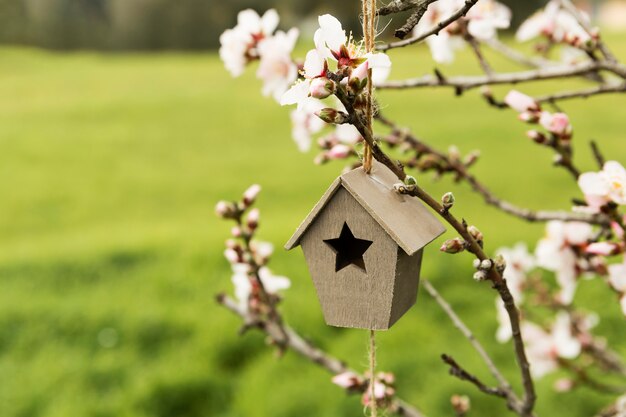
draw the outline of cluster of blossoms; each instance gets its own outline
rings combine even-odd
[[[371,394],[368,379],[362,377],[352,371],[347,371],[336,375],[332,378],[332,382],[350,392],[362,392],[362,402],[365,407],[370,407],[371,399]],[[373,393],[377,407],[384,407],[390,403],[395,394],[395,378],[392,373],[382,372],[376,373],[373,390]]]
[[[465,44],[464,38],[468,35],[480,40],[487,40],[496,38],[498,29],[505,29],[510,26],[511,12],[509,8],[504,5],[493,0],[485,0],[479,2],[467,13],[465,17],[444,28],[437,36],[429,36],[426,40],[434,60],[440,63],[449,63],[453,61],[455,50],[462,48]],[[448,17],[464,6],[465,0],[440,0],[434,3],[430,4],[426,12],[414,29],[414,36],[419,36],[433,29],[439,22]]]
[[[274,275],[267,266],[268,261],[273,252],[273,245],[268,242],[259,241],[254,239],[259,223],[260,211],[252,207],[261,189],[259,185],[253,185],[244,192],[241,200],[237,202],[219,201],[215,209],[217,215],[224,219],[234,220],[236,224],[231,230],[232,238],[227,240],[224,255],[231,265],[233,273],[232,280],[235,290],[235,296],[242,310],[262,313],[267,306],[268,301],[272,303],[278,299],[276,293],[290,287],[290,280],[285,277]],[[272,300],[263,299],[272,296]]]
[[[568,11],[563,9],[561,2],[557,0],[551,0],[543,10],[537,12],[523,23],[519,28],[516,34],[516,39],[521,42],[527,41],[542,36],[546,38],[550,43],[560,43],[579,48],[585,48],[590,46],[595,40],[581,25],[576,18]],[[589,18],[584,12],[580,12],[581,18],[589,22]]]
[[[263,81],[263,95],[272,96],[282,105],[297,104],[297,108],[291,112],[292,136],[299,150],[303,152],[309,151],[316,135],[321,134],[318,141],[322,151],[314,160],[319,163],[334,159],[342,159],[354,154],[354,145],[363,140],[356,128],[350,124],[340,125],[345,109],[339,101],[331,97],[337,89],[348,89],[351,94],[363,93],[371,69],[374,84],[387,80],[392,65],[387,55],[380,53],[366,53],[362,43],[357,43],[352,37],[347,35],[340,22],[331,15],[319,16],[319,26],[314,35],[315,48],[308,52],[303,63],[298,64],[291,56],[299,34],[297,29],[293,28],[287,32],[275,31],[280,19],[275,10],[269,10],[261,17],[255,11],[247,9],[239,13],[237,26],[222,33],[220,55],[227,69],[235,77],[242,74],[246,66],[256,60],[260,60],[256,76]],[[327,136],[321,133],[330,125],[337,125]]]
[[[549,135],[553,140],[557,140],[563,143],[571,139],[572,135],[572,127],[568,117],[564,112],[551,113],[541,109],[541,106],[532,98],[516,90],[511,90],[505,97],[504,102],[511,108],[519,113],[519,119],[530,124],[538,124],[546,130],[548,134],[535,130],[531,130],[527,132],[528,137],[540,144],[547,144],[550,140]]]
[[[263,94],[267,96],[271,95],[278,101],[282,95],[297,78],[298,74],[298,66],[291,60],[291,55],[299,34],[298,30],[293,28],[287,32],[279,31],[275,32],[279,22],[279,16],[274,9],[269,10],[261,17],[253,9],[242,10],[238,15],[237,24],[234,28],[226,30],[220,37],[220,46],[219,54],[225,66],[234,78],[243,74],[244,70],[249,63],[256,60],[260,60],[257,77],[264,82]]]

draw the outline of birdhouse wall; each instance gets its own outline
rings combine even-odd
[[[389,328],[394,296],[394,282],[396,278],[396,262],[398,254],[398,246],[382,228],[344,188],[340,187],[312,224],[300,242],[321,304],[325,320],[330,325],[341,327],[350,327],[383,330]],[[336,253],[324,240],[336,238],[340,235],[345,222],[356,238],[373,242],[363,255],[366,273],[354,264],[335,272]],[[403,306],[407,301],[404,297],[398,296]],[[398,289],[402,291],[405,287],[403,282]]]
[[[395,284],[393,294],[393,298],[391,314],[389,325],[390,328],[416,301],[418,289],[423,250],[420,250],[411,256],[407,255],[401,248],[398,248],[398,254],[395,275]]]

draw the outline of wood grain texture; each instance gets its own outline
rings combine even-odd
[[[401,248],[398,248],[395,272],[395,280],[393,292],[392,308],[390,314],[390,320],[388,326],[390,327],[397,321],[415,304],[417,297],[422,259],[423,254],[423,250],[420,250],[411,256],[407,255]]]
[[[421,204],[418,199],[397,193],[392,187],[399,180],[386,166],[374,160],[371,174],[366,174],[362,168],[357,168],[336,179],[296,230],[285,246],[288,251],[297,245],[321,212],[333,198],[338,189],[343,186],[408,255],[412,255],[443,233],[445,228],[426,207]]]
[[[334,326],[386,330],[389,326],[394,286],[397,245],[359,203],[342,187],[335,192],[334,197],[318,215],[316,220],[302,238],[301,243],[307,262],[322,308],[326,323]],[[354,265],[350,265],[335,273],[335,252],[322,240],[338,238],[345,221],[355,237],[373,242],[363,256],[366,268],[366,273]]]
[[[408,255],[412,255],[446,231],[445,228],[425,206],[417,198],[397,193],[392,186],[399,181],[395,174],[381,163],[374,161],[372,172],[368,175],[360,167],[341,176],[342,184],[369,213],[389,235]]]

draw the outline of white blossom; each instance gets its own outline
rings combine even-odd
[[[517,40],[521,42],[527,41],[540,36],[544,36],[557,43],[564,42],[577,46],[589,41],[591,37],[571,14],[561,8],[559,0],[551,0],[544,9],[537,12],[525,21],[519,28],[516,34]],[[584,12],[580,12],[584,19],[588,20],[588,16]]]
[[[260,63],[257,72],[257,77],[264,82],[262,91],[265,96],[272,95],[276,101],[280,102],[281,97],[289,88],[297,78],[298,74],[298,67],[292,60],[291,55],[299,34],[297,29],[293,28],[286,33],[279,30],[276,34],[261,41],[258,48],[260,56]]]
[[[589,224],[580,222],[568,222],[552,221],[547,223],[546,228],[546,236],[539,241],[535,253],[537,260],[537,265],[556,273],[557,282],[561,288],[559,295],[560,300],[567,304],[571,303],[574,297],[577,285],[576,256],[571,246],[582,245],[592,236],[592,228]]]
[[[245,67],[250,60],[260,57],[257,48],[258,43],[273,33],[277,26],[279,21],[278,13],[273,9],[268,10],[261,18],[253,9],[247,9],[240,12],[237,19],[237,24],[234,28],[225,30],[220,37],[220,46],[219,54],[226,68],[232,76],[236,77],[242,74]]]
[[[572,333],[572,325],[569,315],[565,312],[559,312],[553,325],[549,333],[533,323],[525,322],[522,325],[522,333],[527,346],[526,352],[531,366],[531,373],[535,378],[539,378],[557,369],[559,358],[570,359],[576,358],[581,352],[581,343]]]
[[[300,107],[292,111],[290,115],[292,124],[292,136],[298,148],[302,152],[306,152],[310,149],[313,135],[321,131],[327,124],[318,117],[315,113],[320,110],[326,107],[324,103],[316,99],[310,98],[303,103]]]
[[[483,0],[475,5],[466,15],[468,33],[480,40],[494,39],[497,35],[497,30],[510,27],[511,13],[509,8],[493,0]],[[454,59],[455,51],[465,46],[458,23],[454,23],[445,28],[437,34],[426,38],[426,42],[435,61],[441,63],[451,63]],[[465,5],[463,0],[440,0],[431,4],[413,32],[414,36],[420,36],[429,31],[441,21],[450,16]]]
[[[590,172],[584,173],[578,178],[578,183],[590,207],[597,208],[605,204],[610,201],[621,205],[626,204],[626,170],[618,161],[609,161],[604,164],[603,169],[599,172]]]

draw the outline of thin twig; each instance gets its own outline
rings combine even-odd
[[[448,364],[450,366],[449,373],[454,376],[462,380],[467,381],[471,383],[477,387],[480,391],[487,394],[496,396],[504,398],[507,398],[507,393],[500,388],[496,387],[489,387],[479,380],[475,375],[471,374],[463,368],[450,356],[446,354],[442,354],[441,357],[444,363]]]
[[[587,61],[582,63],[571,65],[565,65],[507,73],[500,73],[489,76],[469,76],[439,77],[430,75],[402,80],[388,81],[376,86],[380,89],[402,89],[426,87],[451,87],[458,91],[463,91],[486,85],[513,84],[560,78],[566,78],[579,76],[603,70],[611,72],[626,80],[626,66],[618,63],[613,63],[606,61]]]
[[[610,219],[606,216],[602,214],[593,214],[558,211],[535,211],[525,208],[519,207],[494,195],[484,184],[468,171],[467,167],[462,163],[453,161],[445,154],[433,148],[414,136],[406,129],[402,129],[385,117],[380,112],[376,115],[376,119],[385,125],[392,128],[394,133],[400,140],[409,144],[416,152],[434,155],[445,163],[447,168],[456,173],[458,179],[464,180],[471,186],[474,191],[481,195],[486,203],[493,206],[506,213],[531,222],[542,222],[554,220],[565,221],[576,221],[594,224],[606,225],[610,224]]]
[[[479,355],[491,373],[498,382],[499,385],[498,390],[502,392],[512,406],[519,404],[519,400],[513,391],[510,384],[498,369],[494,362],[484,348],[471,331],[451,307],[428,280],[422,279],[421,281],[422,285],[433,299],[435,300],[451,320],[456,328],[462,333]]]
[[[466,15],[466,14],[479,0],[466,0],[464,6],[458,10],[448,18],[440,22],[432,29],[420,35],[398,41],[380,45],[376,49],[380,51],[386,51],[390,49],[407,46],[425,40],[428,36],[437,35],[442,30],[460,18]]]
[[[536,102],[541,103],[547,102],[552,103],[563,100],[578,98],[586,98],[597,95],[616,93],[626,93],[626,83],[621,82],[619,83],[613,83],[600,85],[596,87],[574,91],[568,91],[551,94],[540,96],[534,98]]]

